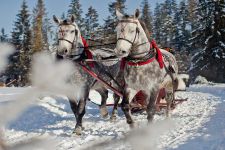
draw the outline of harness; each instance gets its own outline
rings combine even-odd
[[[81,52],[77,54],[73,54],[67,55],[67,58],[72,60],[76,62],[82,62],[82,60],[87,59],[93,59],[92,53],[89,51],[88,46],[88,45],[85,39],[81,36],[83,46],[82,47],[78,47],[77,45],[78,41],[77,43],[78,37],[78,30],[77,30],[75,25],[73,24],[68,24],[74,26],[75,28],[74,34],[74,38],[73,41],[67,40],[69,39],[61,38],[59,38],[58,41],[61,41],[62,40],[67,42],[71,44],[72,46],[71,50],[72,49],[82,48],[85,49]],[[61,28],[61,24],[59,27],[60,27],[59,33],[60,32],[63,38],[64,35],[64,33]],[[94,67],[94,63],[92,62],[87,62],[88,64],[91,68]],[[63,59],[64,57],[60,55],[57,52],[57,59]]]
[[[135,36],[133,40],[134,41],[127,40],[129,39],[123,38],[121,37],[117,39],[117,43],[119,40],[124,40],[131,44],[133,47],[135,40],[136,42],[137,35],[139,37],[140,30],[139,30],[138,26],[138,22],[129,20],[121,20],[120,23],[126,22],[124,23],[134,23],[136,26],[137,24]],[[124,29],[126,26],[127,25],[123,26],[123,28],[121,30],[122,34],[124,31]],[[124,36],[125,38],[125,35]]]
[[[144,42],[140,44],[136,45],[135,46],[135,42],[138,36],[139,39],[140,30],[138,27],[138,22],[134,20],[120,20],[119,23],[133,23],[137,25],[136,30],[135,36],[133,40],[134,41],[131,41],[125,38],[125,35],[122,35],[123,31],[124,33],[124,28],[125,28],[127,24],[124,25],[121,30],[121,34],[118,39],[117,38],[117,42],[121,40],[122,40],[126,41],[132,45],[131,49],[134,49],[142,45],[149,43],[150,45],[150,49],[144,52],[140,53],[133,53],[131,54],[127,57],[122,59],[121,66],[121,67],[119,68],[124,69],[126,64],[132,66],[140,66],[148,64],[152,62],[157,58],[158,63],[159,61],[160,68],[163,68],[163,60],[161,52],[157,46],[155,41],[153,40],[150,42]],[[139,55],[141,55],[142,54],[146,54],[142,57],[133,57]],[[153,50],[156,49],[156,51]]]

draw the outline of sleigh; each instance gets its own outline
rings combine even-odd
[[[131,111],[132,113],[141,112],[145,110],[147,106],[146,105],[146,97],[142,91],[139,91],[132,100],[130,104]],[[161,89],[159,92],[158,97],[156,101],[155,107],[157,112],[159,112],[167,107],[167,103],[164,97],[165,97],[165,89]],[[100,106],[101,104],[101,99],[100,95],[96,94],[98,93],[94,91],[91,91],[89,98],[90,101],[94,104]],[[172,110],[176,108],[177,105],[182,103],[188,100],[186,99],[175,99],[171,106]],[[112,96],[110,96],[107,100],[106,105],[108,106],[112,106],[114,105],[114,101]],[[121,99],[119,103],[121,103],[122,100]],[[116,92],[118,92],[117,90]]]
[[[134,97],[131,102],[130,105],[131,111],[133,112],[137,112],[145,110],[147,107],[145,94],[141,91],[139,91]],[[85,71],[94,78],[98,81],[100,82],[106,87],[114,93],[121,97],[122,100],[123,96],[123,93],[119,92],[121,91],[117,89],[110,84],[112,83],[108,83],[101,78],[90,69],[84,65],[80,64]],[[158,96],[155,102],[155,107],[158,112],[162,110],[167,108],[167,103],[165,99],[166,91],[166,89],[162,87],[158,93]],[[94,54],[101,58],[100,60],[104,62],[105,63],[110,63],[115,61],[116,60],[112,58],[109,53],[111,51],[107,50],[108,52],[103,55],[103,56],[99,56],[99,54],[98,52]],[[185,101],[187,101],[187,99],[174,99],[171,105],[171,110],[175,109],[177,105],[182,103]],[[93,103],[100,106],[101,104],[101,97],[99,96],[98,98],[94,97],[93,99],[91,96],[89,100]],[[108,106],[112,106],[114,105],[114,101],[112,97],[109,100],[108,98],[106,105]],[[89,61],[97,61],[95,60],[86,60]],[[104,58],[106,59],[101,59]],[[101,54],[102,55],[102,51]]]

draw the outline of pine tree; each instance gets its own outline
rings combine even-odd
[[[108,6],[108,9],[110,14],[105,21],[104,26],[103,28],[105,33],[103,34],[107,37],[103,37],[110,40],[109,41],[115,40],[116,35],[114,31],[116,27],[117,16],[116,15],[116,9],[120,11],[120,12],[124,14],[124,13],[126,9],[126,8],[125,4],[126,0],[116,0],[115,2],[111,2]]]
[[[152,23],[153,24],[152,14],[151,13],[150,6],[148,2],[148,0],[144,0],[142,3],[143,7],[142,5],[142,13],[141,20],[144,21],[145,25],[146,23],[146,26],[151,33],[152,33],[153,27]]]
[[[43,23],[44,9],[44,5],[43,0],[38,0],[36,6],[33,11],[33,33],[32,37],[33,41],[32,40],[33,46],[33,51],[36,52],[42,51],[44,48],[44,44],[42,31]]]
[[[88,9],[88,13],[84,16],[86,16],[85,21],[86,32],[86,36],[90,36],[90,38],[94,38],[96,35],[97,37],[97,35],[96,31],[99,26],[98,19],[98,14],[96,10],[91,6]]]
[[[3,28],[1,29],[0,38],[0,42],[7,42],[8,41],[8,37],[5,33],[5,29]]]
[[[117,9],[122,13],[124,14],[126,9],[126,8],[125,4],[126,0],[116,0],[115,2],[111,2],[108,6],[109,6],[108,9],[110,13],[114,20],[115,18],[116,20],[116,9]]]
[[[79,27],[82,34],[84,34],[85,30],[84,25],[84,19],[82,18],[82,14],[83,12],[82,7],[79,0],[71,0],[71,2],[69,6],[68,14],[68,18],[70,15],[74,15],[76,19],[76,22]]]
[[[165,3],[162,4],[161,11],[161,21],[162,23],[160,27],[161,29],[161,33],[160,37],[161,41],[161,45],[164,47],[170,47],[172,46],[171,42],[173,38],[174,28],[175,28],[173,23],[173,12],[172,1],[170,0],[166,0]]]
[[[225,68],[223,64],[225,64],[225,16],[225,4],[224,0],[207,0],[203,1],[200,1],[198,5],[198,15],[200,16],[198,21],[202,23],[201,25],[195,32],[196,37],[194,38],[198,37],[198,41],[203,42],[201,45],[202,50],[197,53],[197,54],[193,56],[193,65],[192,70],[193,76],[197,76],[199,74],[205,77],[209,80],[217,82],[225,82],[225,71],[224,73]]]
[[[178,10],[174,18],[175,18],[175,22],[174,20],[177,29],[175,30],[177,30],[175,38],[174,44],[176,44],[177,48],[177,50],[181,51],[184,50],[189,50],[189,45],[190,31],[191,33],[190,29],[188,29],[189,24],[188,17],[188,8],[185,2],[185,0],[182,0],[180,3]]]
[[[197,4],[198,4],[197,0],[189,0],[187,1],[188,15],[188,20],[190,24],[191,28],[191,30],[194,30],[196,28],[196,24],[195,26],[197,19],[197,15],[195,10],[197,9]]]
[[[195,41],[192,38],[196,29],[199,27],[197,26],[201,24],[198,21],[197,11],[195,10],[197,10],[198,0],[189,0],[187,1],[188,17],[188,22],[190,29],[190,36],[188,40],[189,43],[188,48],[189,46],[189,51],[192,53],[194,53],[197,48],[194,45]]]
[[[163,6],[158,3],[156,3],[156,6],[154,10],[154,14],[153,29],[154,29],[153,32],[154,30],[153,34],[154,38],[157,42],[157,43],[160,47],[161,43],[161,31],[162,21],[161,16],[162,18],[161,11],[161,7]]]
[[[17,19],[14,24],[14,28],[12,34],[12,42],[15,46],[16,47],[16,51],[10,58],[10,64],[7,70],[7,74],[9,78],[17,79],[19,85],[23,85],[22,86],[28,83],[29,82],[28,79],[30,64],[31,56],[31,40],[30,21],[29,23],[30,16],[28,11],[28,7],[25,0],[24,0],[22,4],[21,9],[17,15]]]
[[[53,26],[51,22],[51,19],[49,19],[47,14],[49,14],[45,11],[44,17],[43,20],[42,32],[43,36],[44,48],[44,50],[49,50],[50,43],[50,39],[53,39],[54,34],[53,29],[52,31]]]
[[[61,16],[61,19],[64,20],[66,19],[66,16],[64,11]]]
[[[153,34],[159,46],[164,47],[174,47],[174,43],[173,43],[175,39],[174,39],[177,33],[177,25],[174,21],[177,13],[177,5],[175,0],[167,0],[163,3],[159,4],[157,3],[155,8],[154,11],[153,29]]]
[[[192,29],[192,38],[190,39],[191,43],[191,47],[196,50],[203,49],[206,45],[205,41],[210,35],[212,31],[211,26],[212,26],[213,18],[212,20],[213,12],[212,7],[213,9],[212,3],[213,5],[212,0],[201,0],[197,5],[197,7],[194,13],[197,15],[197,20],[193,23],[195,24],[195,28]]]
[[[34,9],[33,10],[33,20],[32,24],[33,32],[32,37],[33,49],[34,53],[37,52],[44,50],[48,50],[49,48],[49,38],[51,38],[53,33],[51,29],[52,27],[52,25],[49,18],[48,19],[47,14],[44,2],[43,0],[38,0],[36,5]]]
[[[190,67],[191,62],[190,58],[191,58],[189,51],[190,51],[189,42],[190,34],[191,30],[189,26],[190,26],[190,24],[188,18],[188,8],[186,2],[185,4],[185,0],[181,0],[179,5],[173,20],[174,25],[176,28],[174,33],[174,37],[172,43],[172,45],[176,52],[175,53],[179,69],[179,73],[188,73],[188,71]]]

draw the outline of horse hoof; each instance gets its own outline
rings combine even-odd
[[[110,117],[111,122],[115,122],[117,118],[115,115],[114,115]]]
[[[108,113],[107,108],[100,108],[100,113],[103,118],[107,118],[108,117]]]
[[[171,118],[171,114],[169,113],[167,114],[166,112],[166,117],[167,119]]]
[[[128,125],[129,123],[130,128],[134,128],[135,126],[135,124],[133,120],[127,120]]]
[[[135,128],[136,124],[135,126],[135,123],[133,123],[129,124],[129,125],[131,129]]]
[[[82,134],[82,130],[85,128],[79,126],[78,128],[77,126],[73,132],[73,134],[80,135]]]

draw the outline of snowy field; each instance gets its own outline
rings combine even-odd
[[[61,96],[43,97],[39,99],[32,106],[28,108],[15,120],[7,124],[3,130],[4,135],[4,139],[8,145],[13,145],[36,138],[44,137],[52,140],[53,145],[55,145],[57,150],[74,149],[147,149],[171,149],[188,150],[192,149],[199,150],[225,150],[225,85],[221,84],[215,85],[193,85],[185,92],[178,92],[176,97],[181,98],[188,98],[188,101],[181,104],[173,111],[170,119],[165,119],[165,114],[159,114],[155,115],[154,123],[148,127],[146,129],[146,114],[134,114],[133,117],[136,123],[136,128],[144,127],[147,132],[143,136],[131,134],[129,134],[131,130],[126,123],[123,113],[119,110],[119,117],[115,122],[111,122],[109,118],[104,119],[100,116],[98,107],[90,102],[87,105],[87,111],[83,120],[84,126],[85,128],[81,136],[72,135],[75,123],[75,118],[71,110],[68,102],[66,98]],[[0,107],[8,103],[13,103],[20,94],[27,89],[23,88],[0,88]],[[97,143],[100,143],[97,148],[91,146]],[[2,113],[9,113],[15,108],[10,108],[13,109]],[[109,113],[112,107],[108,107]],[[30,149],[35,149],[33,145]]]

